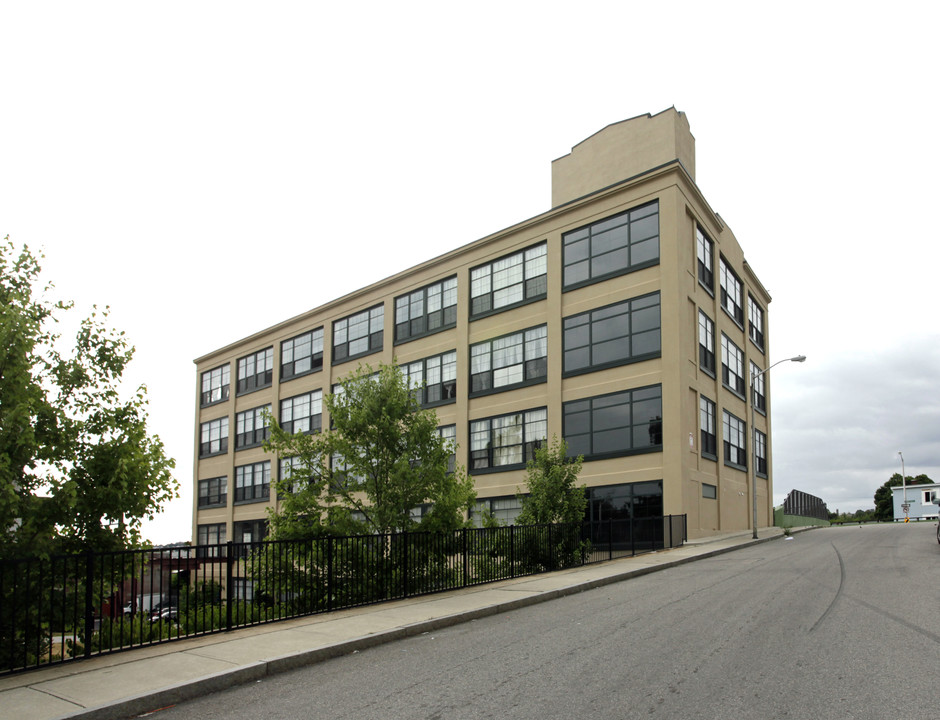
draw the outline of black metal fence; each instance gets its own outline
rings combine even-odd
[[[512,526],[439,533],[412,532],[393,534],[164,548],[0,562],[0,675],[163,642],[340,609],[437,592],[608,560],[682,545],[687,537],[686,515],[565,525]]]

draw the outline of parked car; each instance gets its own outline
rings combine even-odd
[[[168,605],[163,607],[154,609],[151,614],[150,619],[150,623],[163,622],[167,622],[178,623],[178,608]]]
[[[937,538],[939,544],[940,542],[940,507],[938,509],[938,515],[937,534]],[[932,503],[936,504],[940,506],[940,496],[939,497],[935,491],[932,498]]]

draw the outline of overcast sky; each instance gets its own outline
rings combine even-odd
[[[550,209],[550,162],[609,123],[674,106],[687,114],[696,141],[698,186],[739,239],[749,262],[774,298],[768,312],[772,361],[805,353],[806,364],[783,363],[771,372],[775,505],[793,488],[821,496],[832,511],[873,507],[873,491],[899,469],[902,449],[907,473],[940,479],[940,336],[935,285],[940,263],[937,222],[938,113],[936,33],[925,3],[902,0],[887,7],[847,2],[734,3],[534,2],[417,3],[405,2],[89,2],[7,2],[0,6],[0,233],[45,253],[45,276],[86,315],[93,303],[112,306],[112,324],[128,333],[138,351],[127,380],[150,387],[151,427],[176,459],[182,495],[146,531],[156,543],[190,539],[196,357],[372,282]]]

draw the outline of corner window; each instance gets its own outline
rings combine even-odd
[[[227,478],[223,476],[199,481],[198,488],[198,505],[200,508],[205,507],[214,507],[227,505]]]
[[[547,375],[547,325],[539,326],[470,346],[471,378],[470,396],[474,396],[508,389],[536,382],[544,382]]]
[[[383,347],[384,325],[384,306],[380,305],[334,322],[333,327],[333,364],[347,361],[358,357],[381,351]]]
[[[501,258],[490,263],[472,268],[470,272],[471,288],[471,319],[544,298],[547,292],[547,242]]]
[[[720,257],[720,303],[722,307],[735,322],[739,326],[743,328],[744,319],[743,304],[743,285],[737,276],[727,263],[723,257]]]
[[[457,300],[457,280],[455,276],[439,282],[432,284],[406,295],[395,297],[395,343],[400,343],[456,326]]]
[[[471,471],[491,469],[503,470],[523,467],[528,460],[534,459],[535,451],[547,438],[547,408],[541,408],[471,421],[470,426],[470,443]]]
[[[206,406],[221,402],[228,400],[230,393],[230,365],[226,364],[209,371],[203,372],[201,378],[201,406]]]
[[[265,461],[247,465],[235,467],[235,502],[257,502],[269,500],[270,491],[270,461]],[[240,540],[236,534],[235,542],[251,542],[251,540]]]
[[[700,284],[712,295],[714,295],[713,246],[713,242],[698,225],[696,227],[697,258],[698,260],[698,279]]]
[[[661,384],[568,402],[563,404],[563,436],[568,445],[568,455],[574,457],[582,454],[586,461],[646,452],[657,452],[662,450],[662,391]]]
[[[572,375],[661,356],[661,336],[660,293],[656,292],[563,319],[564,341],[564,375]]]
[[[273,376],[273,346],[239,359],[237,363],[237,394],[245,394],[271,385]]]
[[[202,458],[227,452],[228,446],[229,424],[229,418],[226,416],[208,422],[202,423],[200,427],[200,457]]]
[[[723,413],[723,438],[724,460],[725,464],[745,471],[747,466],[746,453],[746,423],[726,410]]]
[[[323,328],[319,328],[281,342],[280,359],[280,380],[283,381],[321,370],[323,365]]]
[[[270,412],[271,405],[264,405],[245,411],[236,414],[236,438],[235,449],[239,450],[259,446],[268,438],[270,429],[265,411]]]
[[[701,309],[699,312],[699,356],[700,368],[713,377],[715,376],[715,351],[714,322]]]
[[[722,382],[724,386],[741,397],[745,398],[744,359],[744,354],[727,336],[722,333]]]
[[[658,200],[628,211],[596,222],[563,235],[563,289],[568,290],[653,265],[659,263],[659,227]]]
[[[716,408],[716,404],[704,396],[700,396],[700,451],[702,456],[708,459],[717,460]]]
[[[749,293],[748,298],[748,330],[751,341],[763,352],[764,350],[764,310]]]

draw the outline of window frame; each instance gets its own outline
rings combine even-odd
[[[270,422],[265,416],[264,409],[270,415],[272,407],[269,403],[236,413],[236,426],[235,447],[236,451],[259,447],[270,436]],[[238,429],[246,427],[249,417],[251,421],[251,429],[242,429],[241,433]]]
[[[280,374],[279,381],[283,382],[321,371],[323,367],[324,345],[324,328],[321,326],[284,340],[280,344]],[[306,355],[296,356],[297,345],[302,344],[309,335],[310,352]],[[309,360],[310,366],[306,369],[298,371],[295,366],[305,360]],[[284,360],[289,355],[291,360]],[[319,345],[319,351],[315,350]]]
[[[541,324],[469,345],[470,379],[469,397],[480,397],[536,384],[547,382],[548,370],[548,324]],[[522,379],[518,381],[495,385],[498,372],[519,366]],[[518,344],[522,347],[517,354],[519,361],[495,367],[500,352],[508,350]],[[488,385],[479,389],[475,389],[478,377],[488,376]],[[508,341],[519,336],[520,342],[502,347],[494,347],[502,341]],[[486,368],[474,372],[475,367],[485,358]],[[530,351],[544,353],[530,356]],[[513,357],[511,352],[507,357]]]
[[[565,292],[658,265],[660,261],[661,251],[661,235],[659,198],[573,229],[562,234],[562,288]],[[595,254],[594,247],[596,240],[599,245],[602,234],[627,226],[627,239],[626,243]],[[626,264],[594,274],[593,267],[595,260],[625,250],[628,258]],[[634,223],[638,224],[655,214],[656,220],[656,234],[634,241],[632,237]],[[634,263],[632,259],[634,247],[654,239],[656,244],[655,257]],[[587,277],[568,281],[568,269],[587,262]],[[586,241],[586,252],[575,256],[577,244]],[[614,223],[621,218],[626,218],[625,222],[618,225]],[[652,208],[656,209],[651,212],[646,212]]]
[[[310,435],[322,431],[323,399],[323,393],[321,389],[314,389],[304,393],[281,399],[279,409],[279,423],[282,429],[289,434],[295,434],[299,432]],[[304,399],[310,411],[307,415],[295,416],[295,406],[298,401],[303,405]],[[308,420],[306,429],[294,429],[296,424],[300,423],[304,420]],[[285,420],[285,405],[290,402],[290,420]],[[313,412],[315,407],[319,407],[319,412]]]
[[[476,499],[469,513],[469,519],[473,526],[478,528],[482,527],[483,511],[488,511],[491,516],[501,521],[505,525],[513,525],[521,512],[523,508],[522,502],[517,495],[500,496]]]
[[[223,547],[226,543],[226,522],[216,523],[201,524],[197,525],[196,546],[196,554],[197,558],[215,557],[221,557],[225,554]],[[213,536],[217,542],[212,542]]]
[[[765,334],[764,330],[765,322],[765,312],[763,307],[754,299],[752,294],[748,292],[747,299],[748,329],[748,337],[763,355],[765,348]]]
[[[273,345],[239,358],[236,362],[237,371],[236,388],[236,397],[272,386],[274,369]],[[255,371],[248,375],[249,362]],[[259,363],[264,368],[258,371]]]
[[[726,409],[723,409],[723,457],[724,465],[747,472],[747,423]],[[740,444],[735,443],[740,440]],[[738,461],[743,458],[743,462]]]
[[[585,462],[650,453],[663,452],[662,414],[663,410],[662,384],[655,384],[577,399],[562,404],[562,434],[569,448],[569,456],[583,455]],[[629,421],[626,425],[606,426],[596,429],[599,420],[609,408],[629,406]],[[634,408],[637,403],[655,399],[659,400],[659,416],[638,423],[634,416]],[[599,451],[595,449],[599,443],[597,436],[601,434],[612,434],[617,437],[622,432],[630,441],[615,449]],[[652,433],[657,419],[659,423],[658,437],[660,442],[641,445],[635,443],[635,433],[640,428],[646,427],[648,432]],[[576,416],[587,413],[587,432],[572,433],[570,425]],[[583,436],[587,438],[587,447],[582,451],[580,442],[572,442],[571,438],[579,438]],[[654,390],[658,393],[654,396],[635,399],[635,395],[649,392]],[[620,402],[612,402],[617,398],[627,398]],[[587,408],[578,407],[587,403]]]
[[[700,225],[696,224],[697,270],[698,283],[714,298],[714,243],[708,234],[702,229]]]
[[[384,344],[384,303],[378,303],[358,312],[350,314],[332,322],[332,366],[344,363],[382,351]],[[350,339],[349,332],[354,320],[357,327],[364,323],[367,329],[366,334]],[[349,348],[350,344],[366,339],[366,349],[351,354]],[[338,342],[337,338],[339,333],[343,334],[344,339]],[[342,354],[337,354],[340,348],[344,349]],[[366,320],[358,320],[364,315]]]
[[[768,474],[767,441],[767,434],[755,428],[754,448],[755,456],[755,472],[758,477],[767,478]]]
[[[200,407],[207,407],[227,401],[230,396],[230,387],[231,363],[226,363],[215,368],[205,371],[201,375],[201,384]],[[213,381],[216,373],[218,372],[219,382],[217,387]],[[213,398],[213,394],[218,391],[218,397]],[[209,387],[207,390],[207,381],[208,380]]]
[[[408,342],[456,327],[458,302],[457,276],[453,275],[438,281],[427,285],[394,298],[394,315],[393,344],[396,345]],[[432,297],[440,297],[440,305],[438,309],[430,310]],[[420,302],[421,312],[412,317],[412,313],[416,302]],[[432,329],[431,324],[437,313],[441,317]],[[408,316],[400,321],[402,310],[407,310]],[[401,327],[407,325],[408,332],[400,332]],[[420,294],[420,300],[416,300],[415,296]]]
[[[570,377],[661,357],[662,353],[662,311],[660,290],[648,293],[562,318],[562,341],[563,377]],[[617,359],[600,362],[595,362],[595,356],[601,346],[608,344],[620,345],[624,343],[628,346],[629,352]],[[656,330],[658,349],[634,354],[633,350],[635,338]],[[635,318],[640,313],[653,307],[657,310],[657,321],[655,327],[634,332]],[[628,331],[625,335],[612,335],[604,325],[617,317],[627,316]],[[568,368],[569,354],[587,349],[588,364],[572,369]],[[572,346],[569,341],[579,333],[579,328],[587,327],[587,344]],[[655,297],[655,305],[642,304]],[[623,313],[612,314],[617,308],[624,308]]]
[[[271,460],[264,460],[235,467],[235,487],[234,504],[239,505],[266,502],[270,499],[271,469]],[[247,468],[251,469],[250,477],[251,483],[244,483]],[[260,482],[255,482],[256,478],[260,478]]]
[[[456,455],[458,447],[457,438],[457,427],[455,423],[439,426],[437,429],[438,436],[448,442],[452,442],[452,448],[453,452],[449,455],[447,474],[452,475],[456,469]]]
[[[472,321],[545,299],[547,295],[547,241],[543,241],[522,249],[470,268],[469,274],[470,282],[470,320]],[[521,265],[521,279],[517,282],[507,283],[494,290],[494,277],[499,273],[509,272],[517,264]],[[522,298],[496,306],[496,294],[502,291],[519,285]],[[477,302],[479,298],[488,298],[488,303]],[[518,263],[506,264],[518,257]],[[502,264],[506,267],[496,267]]]
[[[700,307],[699,312],[698,332],[699,348],[699,366],[701,370],[712,377],[716,377],[715,329],[715,323]],[[709,348],[708,343],[709,338],[711,342]],[[703,345],[703,332],[705,335]]]
[[[720,304],[724,311],[735,323],[739,328],[744,329],[744,284],[723,255],[719,255],[719,264]]]
[[[703,458],[714,461],[718,461],[717,444],[717,404],[706,396],[700,394],[699,413],[700,445],[700,454]]]
[[[287,490],[288,493],[294,493],[294,481],[293,474],[296,469],[295,464],[302,464],[301,456],[290,456],[288,457],[282,457],[278,459],[278,482],[280,483],[289,480]],[[285,466],[289,466],[291,471],[289,474],[285,474]],[[305,479],[309,480],[313,479],[313,475],[307,475]]]
[[[751,393],[751,399],[754,409],[761,414],[766,416],[766,375],[758,365],[752,361],[749,362]]]
[[[745,365],[745,353],[722,331],[722,385],[727,389],[742,399],[746,399],[746,381],[744,373]],[[732,359],[730,355],[732,347],[734,351],[735,368],[728,362]]]
[[[224,416],[200,423],[200,435],[199,458],[202,459],[224,454],[228,452],[228,444],[230,427],[229,416]],[[213,441],[212,436],[212,427],[217,424],[219,427],[219,436],[217,440],[219,447],[214,451],[211,449]],[[209,440],[204,439],[208,430],[209,436]],[[208,445],[208,449],[204,449]]]
[[[534,458],[535,450],[547,440],[548,407],[538,407],[492,416],[474,419],[469,422],[469,464],[468,473],[473,474],[482,474],[520,469],[525,468],[528,461]],[[516,447],[520,449],[520,461],[497,463],[501,450],[505,452]],[[512,427],[521,428],[520,442],[506,442],[497,446],[497,440],[503,441],[511,439]],[[494,426],[495,422],[509,419],[518,416],[521,420],[514,425]],[[486,441],[481,448],[480,440],[485,436]],[[500,431],[505,431],[505,436],[500,435]],[[478,461],[486,464],[477,465]]]
[[[426,408],[451,404],[457,402],[457,353],[455,349],[407,363],[402,363],[400,367],[421,406]],[[415,366],[419,366],[420,381],[416,383],[411,379],[415,373]],[[433,371],[439,379],[433,382],[428,380]],[[435,399],[428,399],[432,394]]]
[[[227,505],[227,476],[220,476],[211,478],[202,479],[198,481],[197,494],[198,501],[197,505],[199,509],[206,508],[223,507]],[[213,488],[215,488],[215,492],[213,495]]]

